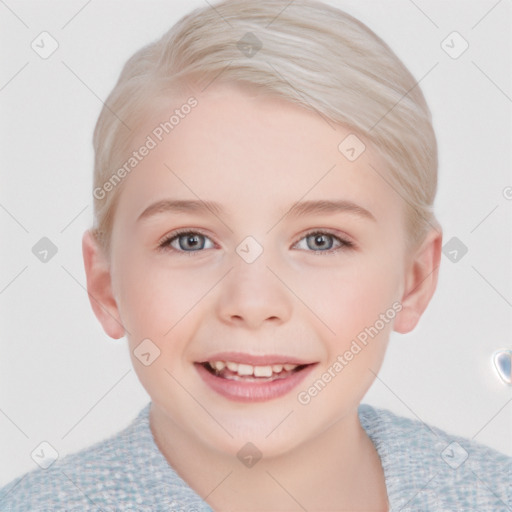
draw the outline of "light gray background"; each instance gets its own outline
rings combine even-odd
[[[0,222],[2,237],[0,280],[1,331],[0,363],[0,486],[36,466],[29,454],[43,440],[50,442],[63,457],[123,429],[149,400],[132,369],[125,340],[113,341],[105,335],[88,305],[81,251],[81,235],[92,223],[92,133],[97,116],[126,59],[141,46],[160,36],[193,7],[206,5],[204,1],[71,1],[65,2],[0,0],[0,97],[1,155]],[[329,1],[364,21],[390,45],[419,80],[432,110],[440,149],[440,175],[436,211],[444,229],[444,243],[456,235],[468,248],[468,253],[456,264],[443,255],[438,290],[418,327],[409,335],[393,334],[383,369],[364,401],[431,424],[512,454],[512,389],[499,380],[491,364],[494,350],[511,346],[511,202],[502,191],[511,184],[511,0],[451,1],[442,0],[334,1]],[[29,45],[43,31],[49,31],[60,46],[48,60],[42,60]],[[456,60],[447,55],[439,43],[456,30],[469,42],[469,49]],[[32,254],[31,247],[45,235],[58,246],[58,253],[45,265]]]

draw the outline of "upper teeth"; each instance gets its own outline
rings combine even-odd
[[[222,370],[225,368],[241,376],[271,377],[273,373],[281,373],[283,370],[288,371],[295,369],[298,365],[290,364],[280,364],[261,366],[256,366],[228,361],[227,362],[221,361],[213,361],[209,362],[210,366],[218,371]]]

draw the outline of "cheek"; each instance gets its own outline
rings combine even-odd
[[[311,308],[335,334],[338,343],[349,340],[366,327],[372,325],[387,311],[391,308],[398,296],[398,273],[392,256],[383,254],[379,256],[365,257],[357,255],[345,265],[341,264],[336,268],[315,270],[303,277],[301,285],[304,295],[304,300]]]
[[[135,251],[118,260],[117,266],[120,278],[118,284],[121,299],[119,307],[122,320],[130,334],[127,334],[132,362],[139,379],[149,394],[157,401],[171,398],[178,399],[173,393],[179,393],[178,387],[174,386],[170,372],[181,380],[186,362],[184,358],[187,343],[194,328],[190,321],[193,317],[193,309],[208,288],[195,273],[192,280],[190,273],[172,269],[164,258],[154,258],[140,252]],[[151,363],[147,365],[137,356],[150,352]]]
[[[374,380],[383,362],[396,311],[393,307],[394,302],[396,307],[397,272],[393,268],[393,259],[376,258],[362,260],[348,269],[329,274],[328,278],[317,279],[317,294],[323,296],[311,307],[317,309],[321,319],[333,332],[325,330],[324,342],[328,350],[327,358],[312,377],[302,388],[302,394],[297,396],[300,405],[306,405],[307,417],[314,417],[324,414],[327,409],[333,422],[338,421],[338,410],[348,410],[358,405]],[[339,409],[332,408],[333,403],[339,403]]]
[[[128,330],[147,337],[161,337],[183,318],[201,299],[213,282],[211,275],[205,275],[198,269],[194,272],[172,265],[165,255],[152,255],[134,250],[131,254],[123,256],[116,262],[119,278],[116,284],[120,299],[118,303],[122,318],[126,323]]]

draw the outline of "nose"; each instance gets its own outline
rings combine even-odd
[[[244,326],[249,329],[257,329],[268,323],[276,326],[289,320],[292,310],[292,292],[282,283],[287,281],[274,269],[275,263],[270,263],[264,252],[256,261],[249,263],[240,258],[235,259],[233,267],[221,284],[222,288],[219,299],[216,304],[218,317],[224,322],[234,325]]]

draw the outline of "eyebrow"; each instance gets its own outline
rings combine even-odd
[[[368,210],[348,200],[308,200],[294,203],[285,215],[299,218],[308,215],[313,215],[343,213],[350,213],[376,222],[375,216]],[[180,200],[164,199],[156,202],[147,207],[139,216],[137,221],[148,218],[154,215],[162,213],[207,213],[208,211],[220,216],[221,214],[225,213],[223,207],[218,203],[210,201],[196,200]]]

